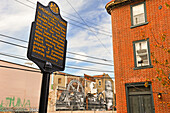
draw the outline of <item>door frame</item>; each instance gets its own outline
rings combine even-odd
[[[128,88],[136,86],[144,86],[145,82],[139,82],[135,83],[125,83],[126,99],[127,109],[127,113],[130,113],[130,109],[129,98]],[[154,103],[153,94],[151,82],[148,82],[148,86],[150,87],[150,94],[152,99],[153,113],[155,113],[155,108]]]

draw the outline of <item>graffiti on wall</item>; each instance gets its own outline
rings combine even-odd
[[[1,100],[0,107],[0,108],[9,107],[17,107],[28,108],[29,107],[30,109],[30,100],[22,99],[19,97],[14,97],[16,96],[12,97],[6,97],[6,99],[5,100]]]

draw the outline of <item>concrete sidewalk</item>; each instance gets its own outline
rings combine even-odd
[[[57,111],[55,112],[47,112],[50,113],[118,113],[115,111]]]

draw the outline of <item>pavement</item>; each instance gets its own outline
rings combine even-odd
[[[115,111],[57,111],[55,112],[47,112],[50,113],[118,113]]]

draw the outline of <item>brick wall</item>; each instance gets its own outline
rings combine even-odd
[[[136,2],[130,4],[115,8],[111,11],[112,25],[113,45],[114,59],[115,79],[116,95],[117,113],[127,113],[126,95],[125,88],[125,83],[146,82],[144,81],[148,78],[149,80],[157,75],[155,69],[159,67],[157,66],[152,63],[153,67],[154,68],[148,68],[144,69],[134,70],[134,64],[133,41],[141,40],[147,38],[149,38],[150,47],[150,51],[155,53],[155,56],[161,61],[165,61],[165,59],[170,58],[168,54],[157,48],[153,46],[151,46],[155,44],[155,40],[150,30],[152,27],[152,31],[156,39],[160,42],[161,42],[160,38],[160,34],[162,33],[166,33],[168,41],[169,44],[170,30],[170,9],[166,8],[165,4],[166,2],[170,4],[169,0],[146,0],[146,5],[147,19],[149,23],[146,25],[134,28],[130,28],[131,24],[131,20],[130,5],[131,5],[144,1],[140,1]],[[170,108],[166,107],[168,106],[159,102],[170,102],[170,96],[167,94],[163,94],[163,96],[162,100],[158,99],[157,97],[157,93],[155,93],[163,90],[163,88],[160,84],[159,82],[153,82],[152,85],[153,97],[154,99],[155,113],[170,113]],[[169,69],[165,69],[166,73],[169,73]],[[145,38],[141,35],[145,33]],[[162,9],[157,8],[161,5]],[[167,43],[164,45],[168,47]]]

